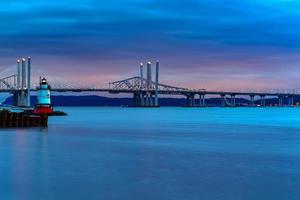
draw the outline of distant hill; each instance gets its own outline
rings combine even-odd
[[[55,106],[132,106],[132,98],[115,98],[105,97],[94,95],[88,95],[86,96],[51,96],[52,104]],[[185,106],[186,100],[185,98],[160,98],[159,101],[161,106]],[[206,100],[206,106],[218,106],[222,103],[220,98],[210,98]],[[249,100],[242,98],[236,98],[236,105],[241,106],[249,104]],[[273,98],[271,99],[266,99],[266,105],[274,105],[278,103],[278,98]],[[12,97],[8,97],[2,104],[12,104]],[[31,96],[31,104],[34,105],[36,101],[37,96]],[[294,98],[294,102],[300,102],[300,97],[298,96]],[[288,103],[288,99],[284,99],[284,103],[286,104]],[[256,100],[254,103],[259,104],[260,100]],[[230,99],[227,100],[230,101]]]

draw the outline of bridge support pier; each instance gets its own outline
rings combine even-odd
[[[189,107],[194,107],[195,105],[195,95],[194,94],[190,94],[186,96],[186,106]]]
[[[144,106],[145,104],[145,99],[143,93],[140,93],[139,96],[140,102],[140,106]]]
[[[19,97],[19,93],[18,92],[14,92],[13,95],[13,105],[16,106],[18,105]]]
[[[225,107],[226,105],[226,103],[225,94],[221,94],[221,107]]]
[[[190,105],[190,96],[186,96],[186,107],[189,107]]]
[[[261,96],[261,107],[265,107],[266,106],[265,101],[265,95],[261,95],[260,98]]]
[[[254,95],[250,95],[250,106],[252,107],[256,106],[254,104],[254,100],[255,96]]]
[[[236,107],[236,101],[235,94],[231,94],[231,101],[230,106],[232,107]]]
[[[133,106],[135,107],[159,107],[157,106],[156,106],[155,101],[155,95],[149,92],[145,93],[141,92],[137,92],[133,94]]]
[[[294,104],[294,100],[293,96],[288,96],[289,101],[289,105],[291,108]]]
[[[18,90],[13,93],[13,105],[19,107],[30,107],[30,105],[28,101],[28,90],[25,90],[21,89],[23,90]]]
[[[145,96],[146,100],[145,101],[145,105],[143,106],[150,107],[151,103],[151,95],[148,91]]]
[[[205,103],[205,95],[203,94],[199,94],[199,106],[201,107],[205,107],[206,106]]]
[[[281,107],[283,106],[283,96],[278,96],[278,106]]]
[[[151,93],[150,94],[149,98],[150,102],[149,107],[154,107],[155,106],[154,102],[154,98],[155,99]]]
[[[149,107],[153,106],[152,105],[152,95],[149,91],[146,96],[147,100],[146,102],[147,102],[146,106]]]
[[[141,103],[140,100],[140,95],[138,93],[134,93],[133,96],[133,105],[134,107],[138,107]]]

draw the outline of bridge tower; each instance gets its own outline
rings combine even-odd
[[[146,78],[144,78],[144,67],[142,62],[140,66],[139,88],[134,92],[133,97],[133,103],[135,107],[159,107],[159,103],[158,99],[159,93],[158,94],[159,88],[159,63],[158,61],[156,62],[155,83],[152,79],[152,66],[151,62],[148,62],[147,65]]]
[[[21,86],[21,67],[20,62],[21,62],[18,58],[17,63],[17,90],[14,92],[13,96],[14,100],[13,104],[16,106],[20,106],[19,105],[21,101],[21,90],[20,92]]]
[[[159,82],[159,63],[157,60],[156,65],[156,74],[155,89],[155,107],[158,107],[159,106],[158,97],[158,88],[159,84],[158,86]]]
[[[30,98],[31,78],[31,59],[32,58],[28,57],[27,62],[27,67],[26,65],[26,59],[24,58],[23,57],[20,61],[18,58],[17,63],[17,87],[13,95],[14,99],[14,105],[20,107],[30,107]]]
[[[27,70],[28,68],[27,75],[27,95],[26,106],[29,107],[31,106],[30,100],[30,96],[31,82],[31,57],[28,57],[27,62]]]

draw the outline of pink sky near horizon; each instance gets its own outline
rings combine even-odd
[[[160,82],[182,87],[189,87],[197,89],[222,90],[228,90],[235,91],[239,90],[248,91],[277,90],[294,90],[299,88],[300,82],[296,75],[300,70],[297,66],[297,62],[289,67],[285,67],[281,62],[285,62],[286,57],[280,58],[258,58],[234,60],[235,59],[222,61],[218,60],[210,60],[199,58],[192,59],[184,56],[182,58],[178,57],[174,59],[167,58],[160,60],[161,65]],[[49,56],[50,60],[42,56],[32,56],[33,78],[37,82],[40,75],[48,78],[50,82],[54,82],[57,84],[68,84],[76,86],[107,87],[107,82],[124,79],[130,77],[139,75],[139,63],[142,62],[146,63],[147,60],[130,59],[122,60],[109,60],[93,58],[94,59],[79,59],[60,56]],[[265,63],[268,63],[268,66],[272,66],[276,65],[276,70],[272,71],[271,67],[264,67]],[[5,64],[0,62],[0,66],[5,66]],[[9,64],[11,71],[14,69],[11,65]],[[185,63],[188,63],[183,67],[181,66]],[[152,59],[154,62],[156,59]],[[288,59],[293,60],[293,58]]]

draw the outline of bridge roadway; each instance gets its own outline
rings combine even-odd
[[[245,92],[223,91],[217,91],[195,90],[158,90],[159,94],[168,95],[184,95],[184,96],[193,94],[195,95],[199,94],[200,95],[218,95],[223,96],[221,95],[232,96],[262,96],[277,97],[282,96],[286,97],[291,96],[300,96],[300,93],[286,93],[278,92],[274,93],[270,92]],[[122,89],[100,88],[51,88],[52,93],[53,92],[105,92],[113,94],[126,93],[131,93],[131,94],[135,93],[150,92],[154,93],[155,89],[150,90],[130,89]],[[12,93],[19,90],[9,89],[0,89],[0,93]],[[34,92],[38,91],[38,89],[32,89],[29,91]]]
[[[294,96],[300,96],[300,94],[296,93],[266,92],[245,92],[223,91],[211,91],[203,90],[183,89],[185,88],[180,89],[176,89],[170,89],[166,90],[162,89],[158,90],[159,95],[181,95],[186,97],[187,101],[186,105],[190,107],[199,106],[205,106],[205,95],[217,95],[221,97],[221,107],[229,106],[234,107],[236,106],[236,101],[235,103],[236,96],[246,96],[250,97],[250,106],[254,106],[255,97],[260,97],[260,106],[266,106],[265,99],[267,97],[278,97],[278,106],[283,106],[283,102],[284,98],[288,97],[288,105],[291,106],[294,104]],[[122,93],[133,94],[135,104],[138,105],[140,100],[135,99],[135,96],[148,93],[153,94],[155,93],[155,89],[149,89],[151,90],[143,89],[125,89],[103,88],[51,88],[52,92],[86,92],[106,92],[112,94],[118,94]],[[0,93],[13,93],[19,90],[5,89],[0,89]],[[196,95],[199,95],[199,104],[196,104]],[[39,89],[31,89],[30,92],[35,92]],[[230,97],[230,101],[228,101],[228,97]],[[139,99],[142,97],[138,97]]]
[[[295,96],[300,95],[300,94],[292,93],[280,93],[260,92],[240,92],[220,91],[214,91],[194,90],[158,90],[159,94],[166,95],[184,95],[184,96],[193,94],[196,95],[196,94],[203,95],[218,95],[223,96],[221,95],[238,96],[264,96],[275,97],[284,96],[286,97],[291,96]],[[86,88],[71,89],[59,88],[54,88],[50,90],[56,92],[106,92],[114,94],[123,93],[135,93],[150,92],[154,93],[155,92],[154,88],[153,90],[146,90],[126,89],[116,89],[104,88],[100,89]],[[36,91],[36,89],[35,89],[31,91]]]

